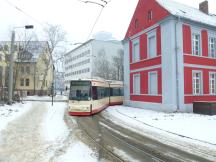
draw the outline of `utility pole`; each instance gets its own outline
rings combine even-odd
[[[8,90],[9,99],[9,103],[11,106],[13,99],[12,100],[13,95],[13,73],[14,57],[14,46],[15,36],[15,32],[13,29],[12,33],[11,42],[10,54],[9,67],[9,86],[8,88],[9,92]]]
[[[15,34],[15,30],[12,30],[11,44],[10,51],[9,69],[9,77],[8,92],[8,99],[9,99],[8,103],[11,105],[13,101],[13,74],[14,58],[14,50]],[[26,29],[32,29],[33,27],[33,25],[25,25],[24,28]],[[16,27],[13,29],[18,28],[22,28],[24,27]]]
[[[53,107],[53,103],[54,93],[55,93],[54,90],[54,83],[55,73],[54,75],[55,71],[55,66],[53,65],[52,69],[53,67],[52,71],[53,69],[53,79],[51,87],[51,91],[52,99],[52,105]]]

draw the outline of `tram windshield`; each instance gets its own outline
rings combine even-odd
[[[73,100],[84,101],[90,100],[90,81],[71,81],[70,89],[69,100]]]

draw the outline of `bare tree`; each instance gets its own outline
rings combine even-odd
[[[43,92],[47,75],[50,68],[53,68],[53,64],[55,63],[55,60],[58,60],[62,58],[63,56],[63,52],[61,52],[61,47],[62,49],[61,43],[63,43],[66,39],[66,34],[61,27],[62,26],[57,25],[53,25],[49,24],[47,25],[49,26],[44,29],[45,37],[48,42],[49,48],[49,53],[48,57],[43,57],[43,60],[46,66],[44,71],[43,76],[41,88],[41,92]]]
[[[17,40],[18,40],[15,44],[15,49],[17,53],[14,70],[14,80],[13,85],[14,89],[15,89],[17,82],[17,80],[20,74],[22,75],[20,70],[23,65],[23,63],[27,61],[30,62],[32,61],[33,54],[31,53],[32,45],[34,44],[30,43],[34,40],[37,40],[37,36],[34,32],[30,32],[26,33],[26,30],[23,34],[22,32],[17,33]]]
[[[105,79],[110,79],[110,63],[107,58],[106,55],[106,53],[104,49],[103,48],[99,50],[97,59],[96,64],[96,69],[95,67],[96,72],[96,76],[101,77]]]
[[[113,66],[111,72],[112,70],[113,77],[114,75],[113,79],[117,80],[121,80],[122,82],[124,74],[122,73],[124,72],[123,61],[124,53],[122,49],[119,49],[117,53],[117,55],[112,57],[112,62]]]
[[[96,74],[96,76],[103,77],[101,78],[112,80],[123,80],[123,59],[124,55],[123,54],[123,50],[121,49],[119,49],[116,56],[112,56],[112,59],[110,60],[107,58],[105,48],[104,50],[103,48],[99,50],[98,55],[96,62],[95,68]]]
[[[31,60],[30,60],[33,54],[31,54],[29,48],[32,41],[37,39],[36,36],[37,35],[33,32],[28,32],[20,30],[18,31],[16,31],[16,40],[14,46],[15,51],[14,56],[14,63],[13,86],[13,90],[16,90],[17,87],[16,87],[18,79],[20,76],[25,77],[23,73],[20,71],[22,66],[23,66],[23,63],[25,63],[29,62],[29,65]],[[2,41],[1,44],[1,54],[4,58],[4,61],[6,65],[4,71],[5,84],[1,86],[3,86],[8,87],[9,71],[9,65],[10,47],[10,41]],[[13,98],[14,96],[14,91],[13,92]],[[26,57],[23,57],[24,56]]]

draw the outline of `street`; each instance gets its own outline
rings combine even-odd
[[[131,162],[165,162],[186,162],[194,161],[201,162],[206,162],[211,161],[202,156],[192,154],[161,142],[154,140],[147,136],[141,135],[113,122],[105,117],[99,113],[93,116],[79,117],[69,116],[67,113],[67,104],[63,102],[55,102],[53,108],[50,102],[40,101],[41,102],[31,101],[32,105],[24,114],[12,121],[1,131],[0,138],[0,161],[3,162],[22,161],[27,162],[31,161],[36,162],[47,161],[54,162],[58,162],[62,161],[66,162],[71,160],[76,162],[83,161],[89,161],[118,162],[122,161]]]
[[[132,161],[144,161],[142,162],[156,161],[201,161],[199,162],[205,161],[209,161],[203,158],[193,155],[169,146],[153,140],[147,137],[143,136],[124,128],[114,124],[110,121],[105,119],[99,114],[91,117],[78,117],[77,119],[81,129],[85,131],[96,141],[101,145],[111,152],[112,152],[116,155],[120,156],[123,151],[127,156],[132,158]],[[124,157],[120,157],[125,161]],[[103,152],[101,156],[103,157]]]

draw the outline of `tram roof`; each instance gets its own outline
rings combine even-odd
[[[94,78],[90,78],[80,79],[69,80],[72,81],[91,81],[102,82],[106,82],[113,85],[114,84],[123,85],[123,81],[111,80],[106,80],[102,78],[98,77]]]

